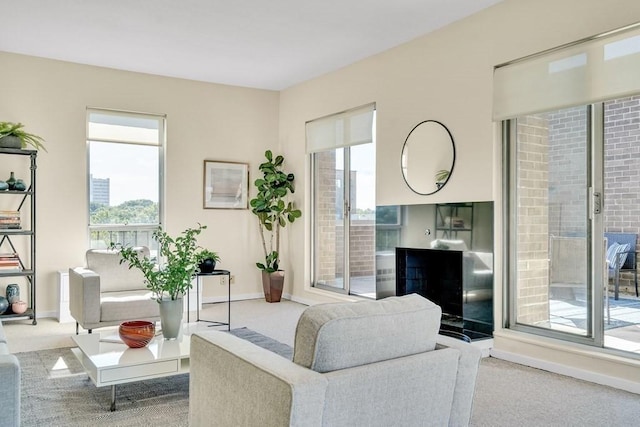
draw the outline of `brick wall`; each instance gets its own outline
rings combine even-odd
[[[548,165],[548,122],[544,115],[530,116],[518,120],[517,136],[518,142],[517,158],[518,178],[518,186],[517,252],[517,322],[531,324],[548,321],[549,317],[548,292],[549,280],[548,249],[548,182],[549,178]]]
[[[640,96],[635,96],[605,103],[605,156],[604,165],[605,187],[604,213],[605,217],[605,231],[609,232],[640,233]],[[630,273],[623,273],[620,279],[621,291],[635,294],[634,274]]]

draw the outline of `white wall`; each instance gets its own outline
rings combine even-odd
[[[278,145],[278,116],[279,94],[275,92],[217,85],[74,64],[0,52],[0,120],[24,123],[29,131],[45,138],[48,152],[40,152],[38,157],[37,228],[37,307],[39,315],[55,312],[56,271],[84,264],[84,254],[87,244],[87,215],[85,115],[87,106],[167,114],[166,189],[166,229],[173,234],[200,223],[209,226],[198,239],[201,245],[219,252],[222,259],[219,268],[230,269],[235,276],[234,295],[261,295],[260,275],[254,263],[261,258],[255,217],[247,210],[203,210],[203,163],[205,159],[245,162],[251,164],[250,177],[254,180],[265,149]],[[211,297],[226,292],[226,288],[214,283],[205,285],[204,294]],[[14,167],[7,156],[0,158],[0,180]],[[4,289],[9,280],[2,280],[0,289]]]
[[[377,203],[383,205],[475,201],[494,201],[496,223],[494,240],[496,253],[496,325],[501,325],[500,310],[502,305],[501,246],[501,190],[502,186],[499,127],[492,120],[492,74],[496,65],[640,21],[640,3],[635,0],[602,1],[598,0],[507,0],[495,6],[443,29],[340,70],[285,90],[281,93],[280,114],[280,135],[289,164],[294,164],[296,173],[309,181],[308,161],[304,149],[304,121],[372,102],[377,104]],[[406,136],[417,123],[429,119],[439,120],[448,127],[454,138],[457,150],[455,170],[444,189],[432,196],[420,196],[408,189],[403,181],[400,168],[401,149]],[[309,288],[309,191],[299,191],[295,198],[303,207],[305,227],[295,225],[290,229],[289,250],[286,259],[290,266],[295,266],[294,296],[302,300],[316,298],[317,291]],[[610,366],[590,356],[584,359],[580,369],[600,371],[606,381]],[[508,346],[509,338],[501,336],[495,344],[511,351],[525,346]],[[530,345],[527,356],[548,357]],[[617,370],[613,376],[624,378]]]

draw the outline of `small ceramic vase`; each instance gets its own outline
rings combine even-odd
[[[18,284],[8,284],[6,288],[6,297],[9,303],[12,304],[15,302],[20,300],[20,288]]]
[[[25,191],[26,189],[26,185],[22,179],[17,179],[14,185],[14,190],[19,191]]]
[[[24,301],[15,301],[11,306],[12,311],[16,314],[21,314],[25,312],[27,308],[27,303]]]
[[[8,309],[10,305],[8,301],[5,297],[1,296],[0,297],[0,314],[4,314]]]
[[[14,190],[15,184],[16,182],[13,170],[11,173],[10,171],[10,176],[8,180],[6,181],[9,190]]]
[[[6,182],[2,181],[0,181],[0,191],[3,191],[8,190],[8,184]]]

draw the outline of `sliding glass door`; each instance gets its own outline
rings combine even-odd
[[[515,324],[585,337],[593,337],[592,314],[593,299],[589,269],[591,253],[591,222],[589,209],[590,173],[590,109],[584,106],[519,117],[512,121],[511,163],[514,177],[511,194],[511,224],[513,248],[511,252],[517,261],[512,266],[513,291],[512,296],[512,318]]]

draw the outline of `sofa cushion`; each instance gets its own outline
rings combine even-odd
[[[136,268],[129,268],[129,264],[126,261],[120,264],[121,257],[119,255],[118,251],[103,249],[93,249],[86,252],[87,268],[97,273],[100,277],[100,292],[119,291],[123,291],[135,289],[146,290],[144,275]],[[149,257],[150,253],[148,247],[137,247],[138,255]]]
[[[430,301],[416,294],[399,297],[390,297],[376,301],[321,304],[309,307],[301,315],[296,330],[293,362],[322,373],[429,351],[435,348],[436,339],[440,326],[441,308]]]
[[[102,293],[100,298],[101,322],[107,322],[131,319],[135,319],[139,320],[159,317],[159,303],[154,299],[152,299],[152,293],[148,290],[133,290],[131,291],[126,291]]]

